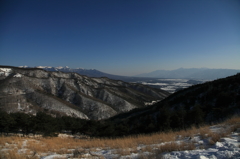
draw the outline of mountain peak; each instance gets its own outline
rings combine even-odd
[[[35,66],[35,68],[42,68],[40,69],[49,68],[53,68],[50,66]],[[26,66],[25,68],[27,68]],[[29,67],[28,66],[28,68],[29,68]]]
[[[24,65],[26,66],[19,66],[19,68],[28,68],[28,66]]]

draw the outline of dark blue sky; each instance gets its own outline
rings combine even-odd
[[[134,75],[161,69],[174,69],[182,67],[186,68],[199,67],[240,69],[240,1],[236,0],[190,0],[186,1],[182,0],[28,0],[14,1],[2,0],[0,6],[0,64],[18,66],[24,65],[33,66],[68,66],[74,68],[80,67],[89,69],[94,68],[111,74],[128,75]]]

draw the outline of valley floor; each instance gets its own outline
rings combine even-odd
[[[203,126],[199,128],[194,127],[185,131],[162,133],[157,133],[149,135],[143,135],[119,138],[115,139],[97,139],[99,138],[91,139],[87,138],[83,140],[73,136],[61,135],[61,137],[49,138],[36,137],[32,138],[28,137],[15,137],[17,136],[0,137],[0,159],[24,159],[28,158],[37,159],[54,159],[77,158],[96,158],[104,159],[102,158],[111,159],[115,158],[128,159],[143,159],[147,158],[160,159],[184,159],[188,158],[195,159],[217,159],[236,158],[240,158],[240,117],[236,117],[226,121],[226,122],[216,125],[210,126]]]

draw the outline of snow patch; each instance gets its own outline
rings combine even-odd
[[[154,83],[142,82],[142,84],[147,85],[154,85],[159,86],[157,85],[162,86],[166,86],[168,84],[164,83]]]
[[[53,68],[50,66],[37,66],[34,68],[42,68],[40,69],[49,68]]]
[[[166,81],[174,81],[183,82],[187,82],[189,80],[185,79],[159,79],[157,80]]]
[[[215,146],[218,148],[223,147],[223,144],[219,142],[216,142]]]
[[[45,156],[47,157],[43,157],[40,159],[51,159],[59,158],[63,158],[67,157],[62,155],[56,154],[52,154],[54,155]]]
[[[171,159],[175,158],[180,159],[192,158],[199,159],[217,159],[236,158],[240,158],[240,150],[239,146],[240,144],[237,138],[239,137],[237,137],[235,138],[232,134],[231,138],[227,137],[228,138],[220,138],[222,139],[218,142],[216,142],[214,146],[207,149],[201,149],[186,151],[174,151],[169,153],[165,153],[163,156],[163,159]]]
[[[65,67],[59,66],[54,68],[58,69],[63,69]]]
[[[21,78],[22,76],[22,75],[18,73],[16,74],[12,77]]]
[[[6,76],[6,77],[10,75],[12,73],[12,69],[10,68],[0,68],[0,75]]]
[[[21,105],[22,104],[18,103],[18,110],[21,110]]]
[[[158,101],[145,102],[144,101],[145,106],[153,105],[154,104],[160,101],[161,100],[156,100]]]
[[[26,66],[19,66],[19,68],[28,68],[28,66],[24,65]]]

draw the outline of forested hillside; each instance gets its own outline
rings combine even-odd
[[[110,119],[116,123],[124,125],[124,127],[129,127],[128,131],[131,133],[143,133],[159,131],[175,130],[188,128],[192,125],[200,125],[205,123],[209,123],[216,122],[223,120],[235,114],[240,114],[240,74],[236,75],[206,83],[197,85],[191,87],[177,92],[171,95],[167,98],[153,106],[147,108],[139,109],[134,110],[127,113],[123,113]]]

